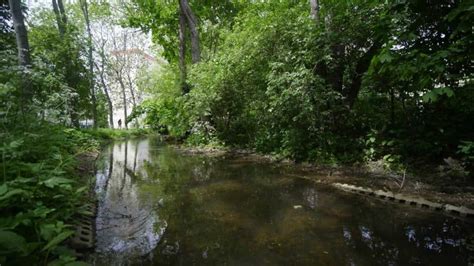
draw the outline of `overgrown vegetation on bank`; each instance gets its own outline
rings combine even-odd
[[[91,18],[98,22],[111,16],[109,3],[83,0],[65,4],[62,0],[53,0],[49,10],[45,2],[35,3],[44,8],[33,10],[23,1],[10,1],[2,0],[0,4],[0,187],[0,265],[79,265],[72,250],[68,249],[64,241],[73,234],[73,217],[88,212],[84,205],[88,201],[92,172],[83,170],[82,164],[89,164],[88,170],[94,162],[84,161],[88,153],[97,154],[102,143],[111,140],[143,135],[148,131],[136,129],[127,130],[99,129],[118,122],[119,127],[127,128],[126,114],[118,121],[113,121],[113,108],[108,89],[115,77],[110,70],[119,63],[113,62],[103,45],[100,51],[93,48]],[[128,75],[127,86],[122,87],[123,102],[127,105],[127,94],[134,94],[129,91],[135,88],[132,75]],[[100,60],[94,60],[93,53],[99,53]],[[90,125],[95,129],[79,129]],[[104,42],[104,36],[95,36]],[[121,71],[120,78],[124,78],[125,72]],[[138,126],[139,121],[135,118],[134,125]]]
[[[410,166],[412,171],[421,166],[441,165],[440,177],[462,181],[473,170],[474,150],[473,65],[472,48],[474,44],[471,21],[474,16],[472,1],[374,1],[267,1],[256,3],[230,2],[225,6],[205,1],[190,1],[190,6],[199,23],[201,54],[200,61],[190,60],[196,40],[191,23],[179,25],[177,18],[189,11],[186,7],[169,5],[162,1],[135,0],[129,16],[130,23],[152,31],[156,43],[163,45],[164,53],[170,64],[144,78],[142,87],[155,96],[141,105],[139,111],[147,114],[147,124],[162,132],[184,138],[191,144],[219,143],[225,145],[253,148],[260,152],[277,154],[299,161],[310,161],[328,164],[345,164],[378,162],[384,167],[402,173]],[[185,31],[184,39],[179,39],[179,45],[171,45],[166,37],[175,38],[170,29]],[[311,10],[309,2],[317,6]]]
[[[87,200],[88,183],[86,177],[81,177],[76,170],[77,163],[76,156],[84,152],[97,152],[99,145],[98,140],[85,133],[75,130],[49,124],[39,124],[33,123],[26,127],[12,128],[2,133],[2,144],[1,148],[2,158],[1,164],[3,182],[0,188],[0,206],[2,213],[0,220],[0,263],[7,265],[25,265],[34,261],[47,263],[51,259],[59,257],[62,262],[69,262],[75,260],[73,253],[60,243],[73,234],[71,224],[73,215],[87,212],[83,205]]]
[[[94,161],[85,162],[77,161],[81,154],[88,153],[98,154],[100,148],[100,144],[110,140],[143,135],[146,131],[138,130],[112,130],[108,129],[88,130],[78,130],[48,123],[40,123],[32,121],[26,126],[15,126],[11,125],[1,133],[2,144],[0,148],[2,158],[0,165],[3,180],[0,189],[0,208],[2,214],[0,220],[0,263],[7,265],[26,265],[34,261],[47,263],[54,260],[61,265],[75,260],[74,253],[62,242],[73,234],[73,229],[70,224],[74,221],[73,217],[88,212],[84,204],[88,202],[90,186],[89,180],[94,177],[87,173],[83,173],[77,168],[79,164],[93,164]]]

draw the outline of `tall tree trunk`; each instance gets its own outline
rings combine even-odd
[[[58,2],[59,12],[60,10],[61,15],[61,19],[64,25],[67,25],[67,18],[64,6],[62,0],[57,0]]]
[[[81,9],[86,23],[86,27],[88,36],[87,42],[88,40],[88,53],[89,73],[89,77],[90,89],[92,104],[92,109],[93,123],[94,123],[93,127],[97,129],[97,105],[95,87],[94,81],[93,64],[93,53],[92,38],[92,34],[90,26],[90,22],[89,17],[87,0],[81,0],[80,3]]]
[[[122,74],[118,71],[116,71],[117,77],[118,80],[121,88],[124,112],[124,119],[123,123],[124,123],[126,129],[128,129],[127,116],[128,116],[127,109],[127,105],[126,90],[125,83],[124,85]]]
[[[21,8],[21,0],[9,0],[10,12],[13,20],[13,24],[15,32],[18,54],[19,65],[25,67],[30,65],[30,56],[29,45],[26,27],[25,26],[23,14]]]
[[[134,109],[137,107],[137,103],[135,95],[135,90],[133,86],[132,80],[130,74],[130,72],[127,72],[127,80],[129,85],[129,89],[131,94],[133,110]],[[139,124],[138,119],[139,118],[135,117],[135,123],[138,128],[139,126]]]
[[[113,105],[109,92],[108,88],[102,75],[101,79],[103,86],[104,92],[106,96],[108,108],[109,114],[109,125],[113,130],[114,128],[114,122],[113,109]]]
[[[189,5],[188,0],[180,0],[180,9],[182,9],[185,16],[190,31],[191,43],[191,49],[192,63],[196,63],[200,61],[201,57],[200,42],[199,33],[197,27],[197,20]]]
[[[319,0],[310,0],[311,12],[311,18],[315,20],[317,24],[318,22],[319,24],[320,17],[319,10],[320,12]]]
[[[52,0],[53,11],[54,11],[58,28],[59,33],[62,39],[65,33],[65,25],[63,21],[62,16],[59,10],[58,4],[56,0]]]
[[[185,36],[186,22],[186,18],[184,14],[184,12],[182,8],[180,8],[179,25],[179,35],[178,33],[179,41],[179,60],[180,76],[180,80],[183,94],[189,93],[188,92],[186,84],[187,75],[186,64],[185,56],[186,50],[186,40]]]
[[[328,79],[333,87],[335,91],[336,91],[342,94],[345,68],[346,64],[345,65],[344,58],[346,57],[345,50],[346,48],[344,44],[338,43],[337,44],[331,45],[331,47],[332,57],[335,58],[335,63],[332,63],[335,65],[332,69],[331,73],[328,75]]]
[[[13,24],[15,32],[17,46],[18,52],[18,64],[24,68],[28,68],[30,64],[30,52],[28,39],[27,30],[25,26],[23,14],[21,8],[21,0],[9,0],[10,12],[13,20]],[[22,99],[20,102],[20,108],[25,115],[26,111],[25,108],[32,99],[32,93],[31,89],[29,85],[29,79],[26,75],[26,72],[23,72],[22,86],[20,91]]]
[[[99,48],[98,49],[97,51],[100,57],[100,61],[101,63],[100,67],[99,64],[94,61],[93,61],[99,75],[103,90],[106,97],[107,105],[108,109],[109,127],[113,129],[114,127],[113,103],[111,98],[109,86],[107,84],[105,77],[106,66],[108,62],[108,60],[105,51],[106,39],[104,39],[102,31],[99,36],[101,41],[100,45],[95,45]]]
[[[109,89],[105,80],[104,73],[104,65],[102,62],[102,68],[101,68],[95,63],[94,63],[96,67],[99,72],[99,74],[102,85],[107,102],[108,110],[109,116],[108,114],[109,120],[109,125],[113,130],[114,126],[113,108],[113,104],[110,96]]]
[[[368,50],[358,61],[355,70],[354,74],[352,75],[351,82],[345,95],[348,105],[351,109],[356,100],[362,84],[362,78],[369,68],[373,57],[375,56],[382,46],[383,42],[376,40],[372,46]]]

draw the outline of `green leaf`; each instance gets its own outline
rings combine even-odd
[[[423,102],[429,103],[430,102],[436,102],[438,98],[438,95],[432,91],[425,93],[422,97]]]
[[[454,96],[454,92],[451,88],[447,87],[439,87],[441,88],[436,88],[426,93],[422,96],[423,101],[426,102],[436,102],[439,98],[439,96],[444,95],[448,96],[446,97],[450,97]]]
[[[16,141],[11,141],[13,142],[9,143],[9,147],[12,149],[16,149],[22,145],[24,141],[22,140],[14,140]]]
[[[81,187],[76,190],[76,194],[81,194],[89,187],[85,186],[82,186],[84,187]]]
[[[55,247],[60,243],[67,239],[69,237],[74,233],[72,230],[68,230],[59,234],[50,241],[48,243],[42,250],[43,251],[51,249]]]
[[[48,241],[52,239],[56,232],[56,228],[55,224],[44,224],[40,226],[40,234],[43,239],[47,241]]]
[[[0,229],[0,255],[4,255],[14,253],[21,253],[26,256],[27,250],[28,252],[26,240],[20,235],[14,232],[8,231],[1,231]]]
[[[74,183],[74,181],[70,179],[66,178],[58,177],[53,177],[49,179],[42,182],[45,186],[52,188],[59,185],[66,184]]]
[[[384,53],[379,56],[380,62],[384,63],[387,62],[385,63],[390,63],[392,61],[393,57],[388,53]]]
[[[56,210],[53,208],[51,209],[44,206],[38,206],[37,208],[33,210],[33,213],[35,217],[38,217],[45,218],[47,214],[51,213],[52,212]]]
[[[15,195],[24,194],[25,194],[28,192],[22,189],[14,189],[7,192],[7,193],[0,197],[0,201],[6,200],[7,199]]]
[[[444,88],[444,93],[445,93],[447,97],[451,97],[454,96],[454,91],[452,89],[448,88]]]
[[[8,190],[8,188],[6,184],[4,184],[0,186],[0,195],[1,195],[5,194]]]

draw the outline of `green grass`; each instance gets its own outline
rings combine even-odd
[[[95,138],[103,140],[117,140],[129,138],[134,137],[138,137],[147,135],[151,133],[150,130],[146,129],[116,129],[104,128],[100,128],[98,129],[86,129],[82,130],[83,132],[88,134]]]

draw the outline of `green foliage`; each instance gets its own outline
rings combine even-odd
[[[202,121],[209,117],[215,127],[217,137],[226,144],[255,147],[262,152],[275,152],[299,160],[307,159],[324,161],[330,163],[336,160],[351,160],[350,155],[345,152],[359,147],[358,143],[349,143],[343,140],[349,136],[357,122],[348,120],[354,117],[343,104],[343,95],[327,84],[324,77],[314,75],[314,65],[330,47],[331,43],[326,44],[328,36],[307,16],[307,3],[284,2],[270,5],[264,4],[256,5],[239,17],[233,31],[225,36],[221,49],[213,59],[198,65],[192,71],[190,81],[193,87],[189,96],[188,106],[193,106],[187,112],[193,114],[192,121]],[[334,130],[345,130],[346,134],[335,135]],[[353,26],[359,30],[363,28],[362,24]],[[314,41],[322,43],[320,47],[314,45]],[[326,57],[329,66],[333,59]],[[367,16],[362,11],[359,16]],[[343,24],[347,21],[334,21]],[[350,31],[342,33],[347,35]]]
[[[60,36],[55,26],[55,21],[54,14],[50,10],[35,13],[32,26],[29,33],[29,40],[32,47],[32,55],[35,61],[33,74],[37,76],[35,84],[35,97],[43,112],[49,112],[48,118],[54,122],[71,123],[77,127],[79,118],[86,116],[90,108],[88,71],[84,60],[85,50],[85,42],[78,37],[80,33],[76,25],[69,23],[66,32],[64,36]]]
[[[2,156],[0,166],[3,183],[0,187],[0,206],[2,213],[0,220],[0,243],[1,249],[0,258],[1,264],[20,264],[37,259],[44,260],[50,254],[55,254],[65,249],[62,242],[73,233],[70,223],[73,216],[83,209],[86,187],[82,187],[85,181],[80,178],[75,170],[76,161],[75,156],[84,152],[97,150],[99,142],[90,135],[73,129],[67,129],[49,124],[35,123],[26,130],[22,127],[9,125],[9,131],[1,131],[2,143],[0,149]]]
[[[163,0],[134,0],[127,6],[128,24],[133,27],[138,27],[146,31],[151,31],[154,42],[160,45],[163,49],[160,54],[171,63],[177,63],[178,59],[178,35],[177,35],[179,24],[179,6],[177,1]],[[236,0],[238,1],[222,1],[199,0],[195,1],[189,1],[191,8],[200,22],[199,25],[200,37],[203,49],[203,57],[208,58],[213,54],[220,42],[220,31],[217,29],[229,26],[233,21],[234,16],[241,10],[249,5],[248,1]]]
[[[383,160],[387,167],[397,171],[406,169],[405,165],[417,162],[438,162],[449,156],[460,158],[471,150],[465,145],[458,154],[458,146],[473,139],[472,119],[474,110],[471,104],[474,96],[472,88],[472,35],[468,20],[473,16],[472,1],[448,1],[432,4],[419,1],[389,3],[385,1],[321,1],[320,22],[310,19],[308,1],[269,1],[261,3],[250,3],[238,9],[238,13],[230,19],[227,27],[218,27],[219,45],[214,53],[200,63],[192,66],[189,75],[190,94],[182,95],[177,80],[177,68],[169,67],[143,85],[154,96],[141,107],[139,114],[147,113],[147,123],[151,127],[176,136],[187,137],[188,143],[197,145],[212,142],[254,148],[262,152],[273,153],[299,160],[307,160],[330,164]],[[130,20],[144,16],[156,19],[157,13],[177,20],[175,12],[154,11],[137,1],[141,13]],[[207,42],[203,49],[211,47]]]
[[[464,159],[472,162],[473,160],[474,162],[474,141],[461,141],[461,143],[458,147],[459,149],[458,153],[462,155]]]
[[[462,161],[466,171],[470,172],[471,174],[474,170],[474,141],[461,141],[461,145],[458,145],[458,150],[457,155],[459,155]]]
[[[150,127],[163,133],[168,133],[173,136],[183,136],[190,127],[189,115],[185,109],[185,104],[186,96],[182,96],[178,73],[175,67],[171,65],[167,65],[162,68],[149,73],[147,77],[143,77],[139,85],[144,90],[152,94],[153,98],[145,100],[141,105],[138,110],[134,110],[135,115],[146,113],[145,124]],[[134,117],[133,112],[131,117]]]

